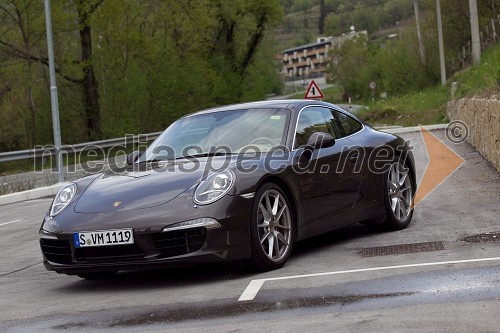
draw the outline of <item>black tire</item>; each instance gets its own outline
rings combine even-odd
[[[295,222],[292,207],[289,200],[279,186],[273,183],[266,183],[256,192],[251,212],[250,231],[250,241],[251,253],[250,264],[253,269],[260,271],[267,271],[277,269],[284,265],[291,253],[295,237]],[[266,202],[266,194],[272,207],[270,216],[266,219],[265,214],[268,211]],[[273,199],[278,199],[277,208],[275,213],[273,213],[276,201],[270,202]],[[273,246],[275,241],[277,242],[277,247]],[[266,227],[266,220],[270,220]],[[271,244],[271,251],[268,250]],[[263,207],[259,204],[263,203]]]
[[[109,271],[111,272],[99,272],[85,273],[77,274],[77,276],[83,279],[93,280],[104,279],[109,279],[113,277],[118,273],[114,271]]]
[[[413,213],[413,203],[415,192],[415,185],[413,184],[413,180],[410,174],[410,170],[406,163],[402,164],[402,161],[395,159],[389,169],[384,175],[383,186],[383,191],[386,214],[386,219],[384,223],[377,225],[373,225],[374,228],[389,230],[401,230],[406,228],[411,221]],[[393,187],[395,178],[391,178],[395,169],[399,169],[399,172],[404,171],[405,176],[401,175],[397,182],[397,189]],[[394,202],[396,202],[396,208],[394,208]],[[397,211],[400,206],[401,210]],[[393,182],[393,186],[389,185]]]

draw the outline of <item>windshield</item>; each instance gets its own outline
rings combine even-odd
[[[290,111],[281,109],[244,109],[242,110],[224,111],[195,115],[182,118],[171,125],[152,144],[141,157],[138,162],[169,159],[195,155],[205,155],[217,153],[222,154],[236,154],[251,146],[253,151],[266,152],[277,146],[284,144],[286,139],[285,130]]]

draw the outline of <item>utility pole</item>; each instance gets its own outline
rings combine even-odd
[[[475,0],[469,0],[470,20],[471,29],[472,45],[472,54],[473,64],[477,65],[480,63],[481,53],[480,37],[478,20],[478,16],[477,1]]]
[[[51,11],[50,0],[44,0],[45,11],[46,27],[47,42],[49,66],[50,84],[51,107],[52,111],[53,134],[56,151],[56,166],[58,174],[58,182],[64,182],[64,173],[62,159],[60,127],[58,99],[55,68],[54,61],[52,30]]]
[[[437,21],[438,29],[439,54],[440,58],[440,59],[441,81],[442,85],[446,85],[446,69],[445,65],[444,48],[443,36],[442,25],[441,11],[440,0],[436,0]]]
[[[418,43],[420,56],[422,64],[426,64],[425,51],[421,30],[420,25],[420,18],[418,2],[420,0],[413,0],[415,14],[416,24]]]

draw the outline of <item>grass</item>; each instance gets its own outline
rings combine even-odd
[[[427,90],[398,97],[393,97],[386,100],[379,100],[374,103],[370,101],[366,101],[352,102],[356,104],[368,105],[369,109],[358,114],[361,118],[375,125],[392,125],[411,126],[440,123],[446,123],[446,102],[450,99],[448,89],[449,88],[438,86],[427,89]],[[343,87],[339,86],[334,86],[321,90],[325,96],[324,101],[338,104],[342,102]],[[291,99],[303,99],[305,90],[288,97]]]
[[[462,97],[476,95],[488,95],[492,92],[500,93],[500,43],[495,46],[485,51],[482,56],[482,62],[480,66],[473,66],[463,71],[459,72],[454,76],[452,81],[458,82],[459,84],[457,92],[457,97]]]
[[[369,109],[360,112],[359,116],[366,121],[374,125],[389,125],[412,126],[442,123],[448,122],[446,114],[446,103],[450,99],[448,87],[436,86],[417,93],[413,93],[397,97],[393,97],[386,100],[365,103]]]

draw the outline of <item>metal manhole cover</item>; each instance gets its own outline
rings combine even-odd
[[[491,242],[499,242],[500,244],[500,232],[490,232],[488,233],[478,234],[464,237],[459,240],[470,243]]]
[[[418,243],[404,244],[385,246],[380,247],[364,248],[360,251],[361,257],[370,257],[390,255],[396,255],[413,253],[426,252],[437,251],[444,250],[444,245],[442,241],[435,242],[430,242]]]

